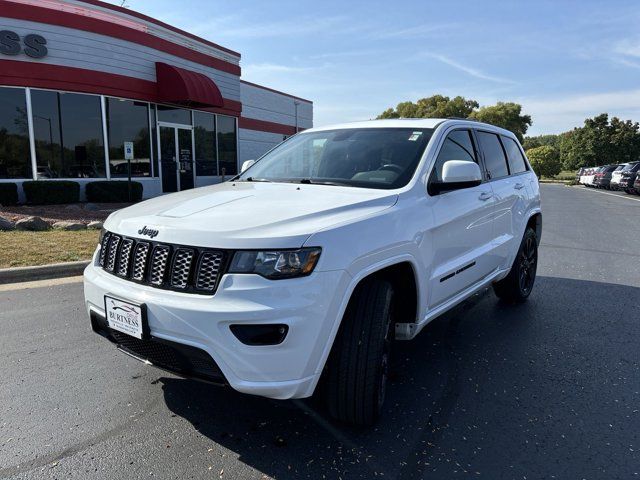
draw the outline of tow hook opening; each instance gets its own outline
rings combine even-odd
[[[251,325],[243,324],[230,325],[230,330],[239,341],[246,345],[253,346],[264,346],[281,344],[287,336],[289,327],[285,324],[253,324]]]

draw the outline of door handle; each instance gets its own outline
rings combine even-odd
[[[520,190],[520,189],[524,188],[524,184],[522,183],[516,183],[514,186],[514,187],[516,190]]]
[[[489,192],[482,192],[479,197],[479,199],[485,201],[490,199],[493,195],[493,193]]]

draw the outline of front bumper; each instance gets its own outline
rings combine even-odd
[[[146,304],[150,333],[152,338],[196,348],[206,352],[215,362],[226,382],[237,391],[279,399],[302,398],[312,395],[321,373],[340,319],[344,293],[348,288],[350,277],[345,271],[315,272],[308,277],[273,281],[254,275],[224,275],[214,296],[198,295],[162,290],[124,280],[102,270],[94,262],[86,268],[84,275],[85,302],[89,315],[104,317],[104,294],[110,295],[135,303]],[[287,324],[289,331],[284,341],[277,345],[248,346],[239,341],[229,328],[233,324],[275,324]]]

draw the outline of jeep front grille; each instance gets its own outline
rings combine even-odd
[[[102,241],[98,264],[106,271],[125,279],[159,288],[202,294],[213,294],[224,271],[225,263],[230,256],[224,251],[154,242],[120,236],[106,231]]]
[[[223,257],[219,252],[205,252],[200,257],[196,282],[196,288],[205,291],[214,291],[218,278]]]

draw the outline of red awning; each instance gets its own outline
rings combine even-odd
[[[160,62],[156,62],[156,70],[159,101],[196,107],[224,107],[224,101],[220,90],[212,79],[203,74],[176,67]]]

